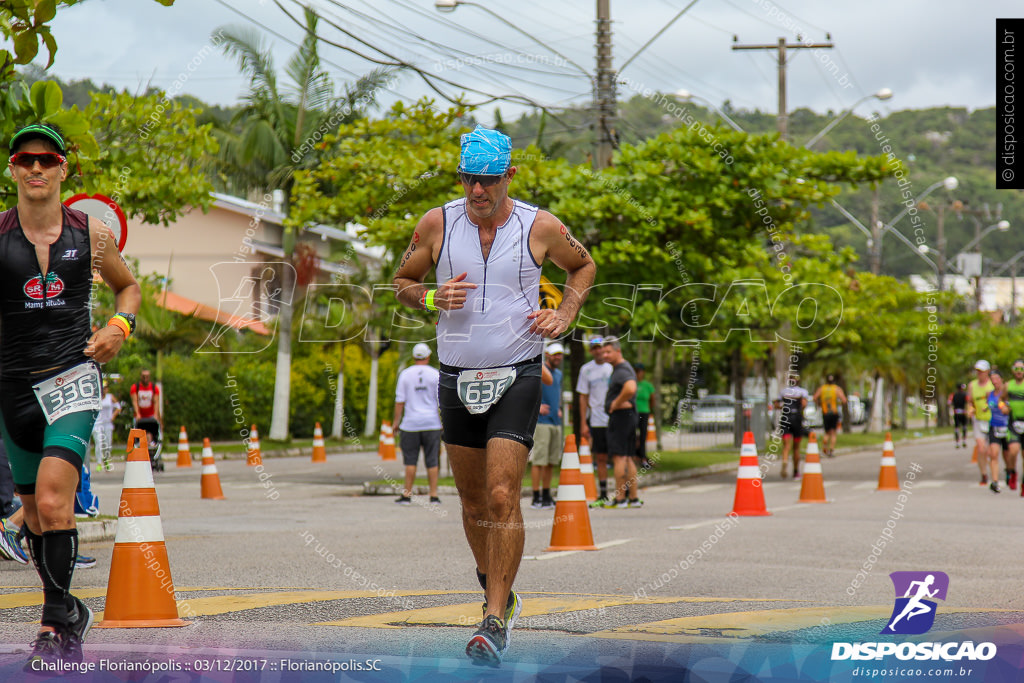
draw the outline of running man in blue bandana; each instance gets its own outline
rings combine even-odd
[[[480,127],[462,137],[458,172],[465,196],[429,211],[419,221],[393,280],[398,300],[406,306],[438,312],[437,341],[440,364],[439,400],[444,439],[462,504],[464,529],[476,562],[478,579],[485,591],[483,621],[465,649],[475,661],[498,665],[507,649],[510,631],[523,606],[512,587],[522,556],[525,537],[520,501],[520,488],[539,413],[543,340],[562,336],[575,319],[597,271],[589,253],[554,215],[508,196],[508,188],[518,169],[511,165],[511,140],[498,131]],[[540,266],[548,259],[568,273],[562,301],[557,310],[539,309]],[[433,267],[437,284],[424,283]]]

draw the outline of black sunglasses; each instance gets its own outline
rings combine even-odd
[[[504,178],[506,174],[494,175],[480,175],[463,173],[459,173],[460,180],[471,188],[478,183],[485,188],[493,186]]]
[[[13,165],[29,169],[33,167],[36,162],[44,169],[51,169],[64,163],[67,159],[62,155],[53,152],[41,153],[18,152],[9,157],[9,162]]]

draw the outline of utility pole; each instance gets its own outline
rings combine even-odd
[[[600,170],[611,165],[612,152],[615,146],[614,133],[616,114],[616,96],[615,73],[612,68],[612,29],[610,9],[610,0],[597,0],[596,37],[596,69],[594,108],[597,116],[596,127],[596,149],[592,161],[593,170]]]
[[[788,140],[788,121],[786,93],[786,81],[787,49],[830,49],[834,46],[831,42],[823,43],[807,43],[799,42],[789,45],[784,37],[779,37],[777,44],[749,45],[733,44],[732,50],[777,50],[778,76],[778,103],[777,126],[782,140]]]
[[[872,197],[870,221],[872,240],[870,252],[870,264],[871,272],[875,275],[880,275],[882,240],[881,223],[879,219],[880,187],[880,183],[874,189]]]

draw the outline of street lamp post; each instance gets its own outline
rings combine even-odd
[[[854,111],[862,103],[870,99],[886,100],[891,98],[893,94],[892,90],[888,88],[883,88],[875,93],[865,96],[860,99],[834,119],[822,130],[807,141],[803,147],[809,149],[830,131]]]
[[[950,191],[957,189],[959,182],[956,177],[950,176],[932,184],[915,198],[913,203],[906,207],[886,224],[871,226],[876,229],[872,236],[872,249],[876,252],[872,254],[872,261],[881,263],[882,241],[885,234],[889,230],[901,236],[903,235],[894,229],[895,224],[899,221],[913,209],[916,209],[918,203],[932,192],[940,187]],[[941,289],[941,276],[940,278],[940,291]]]

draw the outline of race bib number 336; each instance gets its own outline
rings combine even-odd
[[[458,396],[471,414],[481,414],[486,412],[497,402],[516,379],[516,369],[512,367],[501,368],[464,370],[459,375],[457,383]]]
[[[100,376],[98,368],[92,362],[86,362],[58,375],[33,386],[38,401],[49,424],[53,424],[58,419],[72,413],[93,410],[99,410],[101,405]]]

